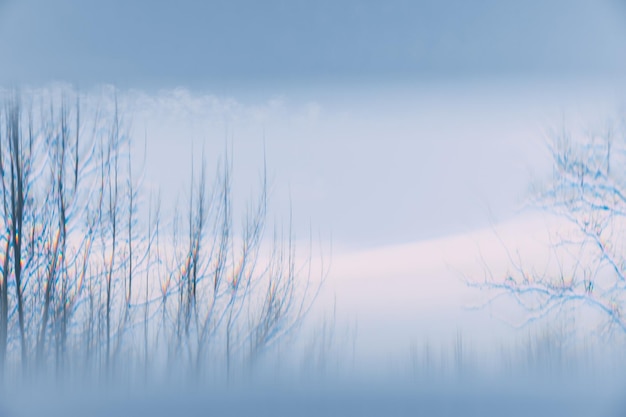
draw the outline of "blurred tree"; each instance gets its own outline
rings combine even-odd
[[[471,281],[470,285],[491,291],[490,303],[503,296],[510,297],[528,313],[525,323],[571,308],[578,312],[589,307],[603,318],[603,329],[609,331],[617,329],[626,334],[626,318],[624,309],[626,301],[626,136],[617,134],[616,129],[609,129],[599,134],[587,134],[577,137],[564,130],[554,134],[548,142],[553,168],[550,180],[533,190],[532,205],[546,211],[564,221],[570,227],[557,231],[556,240],[550,249],[556,254],[558,272],[554,274],[554,269],[546,268],[543,273],[537,265],[525,265],[523,260],[509,252],[510,270],[503,279],[494,278],[489,270],[484,281]]]

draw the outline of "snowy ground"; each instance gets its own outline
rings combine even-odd
[[[521,216],[508,222],[472,232],[432,240],[360,251],[346,251],[333,254],[332,267],[320,300],[320,309],[330,310],[336,302],[338,329],[353,330],[351,337],[356,338],[357,356],[366,361],[394,356],[400,362],[407,356],[410,347],[427,342],[435,346],[450,346],[460,334],[465,341],[479,350],[490,350],[494,344],[513,340],[519,333],[511,326],[524,317],[521,312],[513,310],[504,305],[481,308],[491,295],[469,287],[467,281],[481,282],[488,273],[496,277],[504,277],[510,267],[506,251],[519,252],[527,264],[541,267],[550,261],[547,255],[550,239],[562,225],[552,218],[537,213]]]

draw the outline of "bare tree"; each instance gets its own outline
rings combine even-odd
[[[5,125],[6,135],[3,142],[6,146],[2,164],[2,188],[4,196],[5,224],[7,231],[7,259],[12,259],[12,266],[6,259],[4,265],[4,282],[7,287],[3,289],[3,315],[3,319],[9,316],[4,314],[4,309],[8,307],[8,301],[4,301],[8,295],[8,283],[9,273],[12,272],[15,285],[15,297],[17,308],[21,354],[21,361],[23,368],[27,366],[28,353],[26,321],[24,307],[24,288],[25,284],[23,272],[30,254],[26,246],[33,243],[27,240],[33,236],[25,225],[25,218],[29,218],[29,207],[33,145],[33,129],[31,117],[27,119],[27,128],[23,128],[24,119],[19,95],[16,93],[7,101],[5,113]]]
[[[471,286],[489,290],[492,297],[489,302],[505,297],[512,299],[528,313],[523,324],[555,314],[570,311],[587,316],[586,310],[603,319],[601,329],[608,331],[619,329],[621,333],[626,333],[626,317],[624,311],[626,299],[626,137],[617,135],[615,129],[609,129],[599,134],[588,134],[578,137],[564,130],[554,134],[548,144],[548,149],[552,159],[552,176],[546,184],[533,190],[532,205],[555,216],[568,226],[556,231],[554,243],[545,249],[551,251],[557,266],[541,270],[541,266],[531,265],[514,252],[507,250],[511,270],[502,278],[494,277],[488,267],[484,281],[470,281]]]

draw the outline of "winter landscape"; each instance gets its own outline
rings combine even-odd
[[[461,1],[319,2],[184,1],[176,6],[158,2],[0,1],[0,273],[0,416],[262,415],[343,416],[626,416],[626,316],[626,126],[624,116],[626,53],[626,6],[619,1],[530,3],[480,1],[471,7]]]

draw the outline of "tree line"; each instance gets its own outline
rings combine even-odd
[[[247,205],[239,227],[235,227],[232,197],[232,164],[227,153],[211,178],[205,160],[191,171],[186,201],[179,202],[174,213],[161,213],[160,196],[144,192],[141,170],[134,167],[133,142],[115,96],[111,111],[96,110],[86,113],[79,94],[64,92],[59,96],[10,92],[4,95],[0,117],[0,376],[44,372],[112,376],[121,373],[148,374],[152,372],[188,373],[230,372],[254,363],[271,346],[294,332],[310,309],[322,284],[311,278],[310,271],[297,264],[295,242],[290,226],[268,226],[267,176],[264,169],[260,176],[258,196]]]

